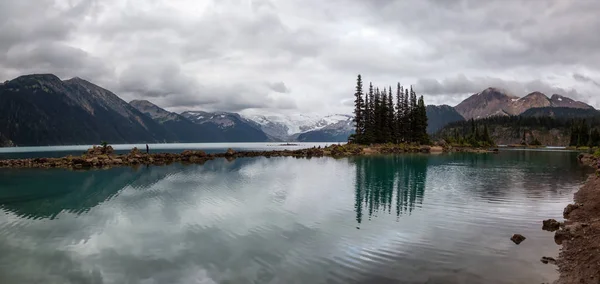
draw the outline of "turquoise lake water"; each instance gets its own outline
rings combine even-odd
[[[85,171],[0,169],[0,283],[536,283],[549,282],[557,278],[556,267],[539,262],[542,256],[557,256],[559,248],[554,242],[552,233],[541,231],[541,221],[548,218],[561,219],[562,210],[590,172],[576,163],[576,153],[553,151],[502,151],[498,154],[473,154],[409,155],[378,157],[296,159],[292,158],[246,158],[229,161],[219,159],[200,165],[172,165]],[[509,238],[516,232],[525,235],[528,239],[517,247]]]

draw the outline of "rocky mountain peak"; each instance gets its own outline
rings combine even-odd
[[[178,120],[182,119],[180,115],[165,110],[161,108],[147,100],[133,100],[129,102],[130,105],[142,113],[147,115],[153,119],[157,121],[162,123],[166,121],[174,120]]]
[[[26,75],[20,76],[14,79],[13,81],[36,80],[41,80],[51,82],[61,82],[60,78],[53,74],[29,74],[31,75]]]
[[[529,94],[522,98],[520,99],[523,100],[549,100],[549,98],[544,94],[540,92],[536,91],[536,92],[529,93]]]
[[[500,88],[492,87],[490,87],[477,94],[478,95],[489,99],[506,100],[511,99],[516,97],[510,94],[505,90]]]
[[[29,75],[23,75],[5,83],[5,86],[14,90],[17,90],[21,88],[25,88],[33,90],[37,89],[47,92],[53,91],[54,92],[59,92],[63,89],[62,82],[58,77],[52,74],[33,74]]]
[[[588,109],[594,108],[584,103],[575,101],[569,98],[555,94],[550,99],[544,94],[540,92],[532,92],[521,98],[508,94],[507,92],[497,88],[488,88],[483,91],[472,96],[466,99],[454,108],[466,119],[476,118],[475,119],[499,115],[519,115],[532,108],[557,107],[577,108]]]

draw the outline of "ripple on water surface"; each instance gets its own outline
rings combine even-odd
[[[210,161],[203,165],[126,168],[79,172],[60,170],[0,170],[0,283],[317,283],[532,283],[551,282],[556,276],[555,268],[538,262],[541,256],[557,256],[558,250],[550,233],[541,231],[541,219],[559,218],[563,207],[571,200],[573,191],[585,180],[587,171],[578,166],[573,152],[507,152],[496,155],[454,154],[433,156],[417,155],[331,159],[262,158]],[[528,239],[518,247],[508,240],[513,233],[522,233]]]

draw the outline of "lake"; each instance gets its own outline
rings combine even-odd
[[[219,159],[200,165],[173,165],[86,171],[19,169],[0,169],[0,283],[540,283],[557,279],[556,267],[540,263],[541,256],[558,256],[559,247],[553,242],[553,234],[541,230],[542,220],[549,218],[561,219],[562,211],[590,172],[577,164],[576,153],[563,151],[501,151],[497,154],[458,153],[435,155],[409,155],[345,158],[246,158],[230,161]],[[519,247],[509,240],[513,233],[524,234],[527,238]]]

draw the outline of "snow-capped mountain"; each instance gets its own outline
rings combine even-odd
[[[196,123],[200,124],[210,122],[217,125],[222,128],[229,128],[241,123],[245,124],[250,122],[236,113],[222,112],[215,112],[193,111],[187,111],[180,114]]]
[[[330,134],[332,133],[344,135],[347,134],[344,140],[347,140],[347,136],[353,131],[353,116],[341,114],[327,115],[325,116],[300,114],[290,115],[249,115],[243,116],[247,119],[255,122],[268,135],[274,138],[285,141],[291,141],[296,140],[304,134],[319,131]]]
[[[229,141],[240,142],[261,142],[271,140],[261,129],[261,127],[253,121],[243,118],[238,113],[222,112],[187,111],[180,114],[194,123],[201,125],[211,125],[219,129]]]

